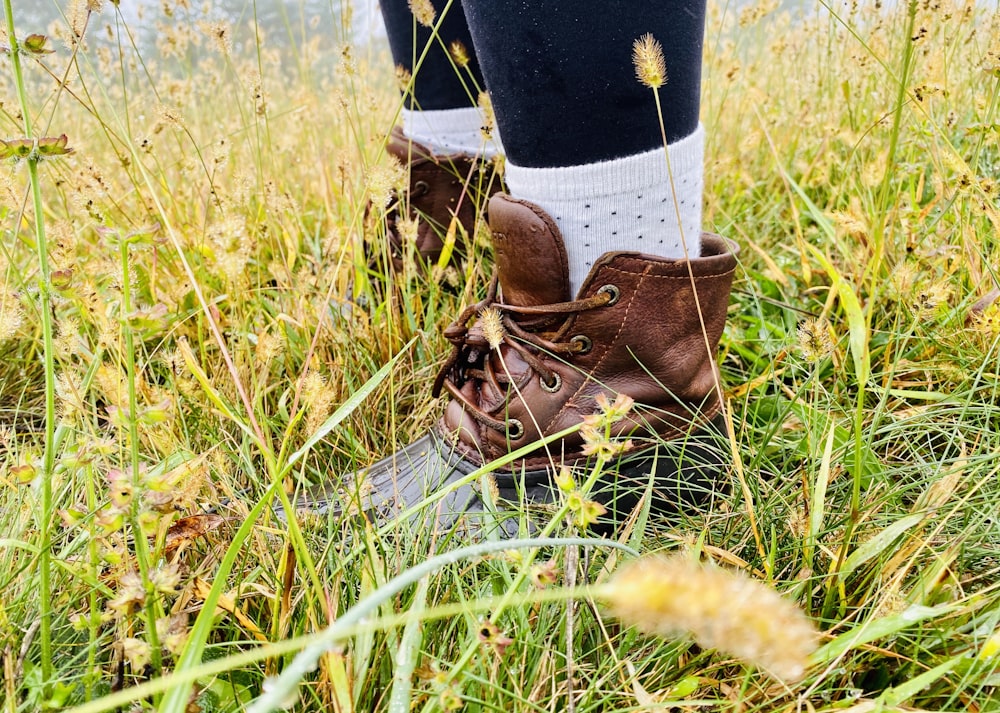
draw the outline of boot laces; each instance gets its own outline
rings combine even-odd
[[[518,354],[532,372],[538,375],[543,389],[556,392],[561,384],[561,377],[547,363],[542,354],[571,356],[585,353],[591,349],[591,340],[581,333],[564,340],[565,325],[578,313],[615,304],[619,297],[619,289],[613,285],[604,285],[592,297],[547,305],[521,306],[508,304],[498,300],[498,276],[494,272],[485,299],[466,308],[445,330],[445,337],[453,344],[451,353],[437,375],[431,393],[437,398],[443,389],[463,405],[470,416],[483,426],[501,432],[521,431],[510,435],[516,439],[523,433],[523,426],[513,420],[502,420],[494,417],[462,392],[462,386],[471,381],[489,384],[499,393],[506,394],[502,403],[494,412],[503,410],[514,392],[510,387],[513,378],[501,364],[496,366],[490,356],[491,346],[482,329],[480,316],[487,308],[499,311],[503,328],[497,351],[504,345]]]

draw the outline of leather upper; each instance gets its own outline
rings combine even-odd
[[[499,287],[491,305],[502,312],[508,328],[506,340],[495,350],[483,341],[481,324],[452,326],[464,337],[442,375],[454,396],[437,428],[467,459],[481,464],[583,421],[586,416],[598,412],[597,395],[627,394],[636,403],[628,417],[614,425],[612,435],[628,436],[640,443],[643,436],[680,437],[714,417],[721,405],[715,353],[723,330],[736,263],[736,245],[713,235],[703,234],[701,256],[689,261],[628,252],[606,253],[593,267],[575,300],[571,299],[564,241],[554,221],[535,205],[500,194],[492,197],[489,209]],[[582,437],[577,433],[563,439],[548,453],[540,449],[512,465],[511,469],[544,467],[553,460],[569,465],[582,458]]]
[[[436,154],[425,146],[407,138],[398,126],[391,133],[386,147],[387,152],[409,168],[409,187],[406,195],[399,197],[399,203],[387,215],[387,231],[397,269],[401,267],[403,247],[396,225],[400,211],[405,207],[410,217],[419,218],[416,245],[417,252],[426,263],[437,263],[444,246],[444,240],[454,215],[470,239],[475,229],[476,214],[485,198],[499,189],[499,182],[492,177],[492,165],[468,154]],[[461,230],[456,230],[455,257],[466,255],[467,246]]]

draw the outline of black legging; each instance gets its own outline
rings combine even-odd
[[[577,165],[635,154],[658,147],[662,142],[651,91],[636,79],[632,61],[633,41],[650,32],[664,47],[668,79],[660,91],[668,143],[691,134],[698,126],[705,0],[502,0],[462,0],[462,7],[454,0],[439,32],[446,44],[457,38],[468,48],[475,77],[482,73],[489,91],[507,158],[517,166],[536,167]],[[415,77],[412,108],[429,110],[471,106],[466,90],[456,76],[445,51],[435,42]],[[406,0],[381,0],[394,61],[412,71],[414,21]],[[417,25],[417,57],[432,34],[427,28]],[[439,16],[448,0],[433,0]]]

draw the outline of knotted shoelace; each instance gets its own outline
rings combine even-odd
[[[434,397],[439,396],[443,388],[454,399],[463,404],[468,414],[481,425],[499,432],[510,431],[511,421],[496,419],[471,400],[461,390],[463,385],[470,381],[486,382],[499,393],[506,393],[505,405],[509,399],[511,377],[504,368],[497,369],[488,357],[491,347],[482,329],[480,315],[489,308],[499,311],[502,327],[501,343],[516,352],[532,371],[538,375],[542,388],[551,392],[558,391],[562,378],[539,356],[543,353],[566,356],[585,354],[592,348],[592,341],[585,334],[577,334],[564,341],[549,340],[538,333],[543,329],[550,334],[561,334],[562,328],[552,328],[562,318],[562,324],[578,313],[611,305],[619,299],[619,289],[613,285],[603,285],[592,297],[566,302],[533,306],[512,305],[498,301],[498,276],[494,274],[486,296],[482,301],[465,308],[456,320],[444,330],[445,337],[452,343],[452,352],[438,373],[431,391]],[[514,439],[522,434],[508,433]]]

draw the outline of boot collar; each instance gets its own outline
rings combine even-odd
[[[489,202],[489,215],[496,270],[504,303],[520,306],[537,306],[566,302],[572,298],[570,294],[568,260],[562,235],[554,221],[535,205],[497,193]]]
[[[498,193],[491,198],[489,205],[489,221],[491,227],[496,269],[503,301],[507,304],[528,307],[567,302],[575,298],[570,292],[568,260],[563,236],[552,218],[534,204]],[[609,266],[629,272],[649,272],[655,275],[691,276],[714,275],[734,268],[739,247],[733,242],[708,233],[701,236],[701,252],[692,260],[663,258],[636,252],[609,252],[596,261],[580,290],[581,297],[591,292],[591,284],[602,270]]]

